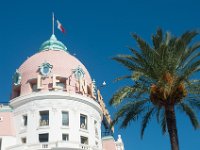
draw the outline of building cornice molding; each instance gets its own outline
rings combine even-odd
[[[32,102],[38,100],[38,101],[47,100],[57,99],[77,101],[83,103],[92,107],[100,113],[102,117],[102,111],[100,106],[98,102],[97,102],[91,98],[78,94],[74,93],[75,94],[69,93],[67,93],[59,91],[52,91],[50,92],[46,92],[34,93],[22,96],[15,98],[10,101],[10,106],[14,108],[20,107],[21,106],[27,103]]]

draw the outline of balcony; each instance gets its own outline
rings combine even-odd
[[[84,144],[82,144],[75,142],[57,141],[59,142],[48,142],[33,144],[23,144],[12,146],[6,149],[9,150],[23,150],[21,149],[26,150],[100,150],[100,148],[98,148],[95,146],[91,146]]]
[[[40,120],[39,124],[41,125],[39,126],[49,126],[49,120]]]

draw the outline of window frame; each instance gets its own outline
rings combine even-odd
[[[83,114],[80,114],[80,129],[82,129],[87,130],[88,128],[88,119],[87,115]],[[82,117],[86,119],[85,120],[83,123],[82,121]]]
[[[27,142],[27,138],[25,137],[21,137],[21,140],[22,144],[26,144]]]
[[[41,110],[43,111],[39,111],[39,118],[40,116],[39,121],[39,126],[49,126],[49,110]],[[41,112],[42,113],[46,114],[44,113],[47,112],[48,112],[48,117],[43,116],[45,118],[42,118]],[[45,119],[46,118],[48,119]]]
[[[39,143],[44,143],[49,142],[49,133],[40,133],[39,135],[38,133],[38,137]],[[44,136],[45,135],[47,135],[47,139],[48,140],[42,141],[40,136]],[[45,139],[44,137],[42,138]]]
[[[29,115],[25,114],[23,115],[22,116],[23,122],[23,126],[26,127],[27,127],[28,123],[28,116]]]
[[[62,141],[69,141],[69,134],[67,133],[62,133]],[[64,138],[65,134],[66,135],[65,139],[66,138],[65,140]]]
[[[89,145],[89,138],[85,136],[80,136],[80,143],[85,145]],[[83,139],[87,140],[85,141],[87,142],[82,142]]]
[[[94,126],[95,136],[98,137],[99,135],[98,128],[98,124],[96,120],[94,120]]]
[[[69,111],[61,111],[62,117],[62,126],[65,126],[69,126]],[[67,118],[66,122],[67,120],[66,124],[67,125],[65,125],[64,120],[65,122],[63,114],[65,113],[68,114]]]

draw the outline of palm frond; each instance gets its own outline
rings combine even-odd
[[[192,98],[190,98],[187,100],[192,108],[196,109],[200,111],[200,98],[198,97],[194,98],[190,99]]]
[[[162,116],[160,116],[163,109],[162,107],[158,107],[157,110],[156,117],[158,124],[160,121],[160,117]]]
[[[200,42],[198,42],[194,44],[190,47],[185,49],[183,56],[181,58],[181,62],[180,67],[185,66],[186,66],[188,61],[187,61],[193,53],[195,53],[200,47]]]
[[[189,93],[194,94],[200,94],[200,80],[198,80],[191,82],[191,80],[188,84],[187,89],[189,92]]]
[[[133,56],[135,56],[141,63],[146,64],[147,62],[143,56],[136,50],[130,47],[129,46],[129,50],[132,52]]]
[[[180,76],[178,80],[179,83],[186,80],[193,74],[199,71],[200,71],[200,60],[198,60],[189,66],[185,68],[183,68],[183,71]]]
[[[119,56],[120,57],[115,57],[112,59],[120,63],[126,67],[128,69],[132,71],[144,72],[144,69],[139,66],[136,64],[132,62],[131,61],[124,58],[122,58]]]
[[[181,40],[185,42],[186,45],[190,43],[193,38],[198,35],[198,32],[196,31],[188,31],[184,33],[183,33],[181,37]]]
[[[130,93],[132,94],[137,90],[135,88],[128,86],[126,86],[122,88],[117,91],[112,97],[109,103],[110,105],[114,105],[115,106],[120,104],[122,100],[126,98]]]
[[[155,109],[155,107],[151,107],[153,108],[150,108],[148,112],[147,112],[143,118],[142,123],[141,134],[141,138],[143,138],[145,129],[146,129],[146,127],[150,120],[152,116]]]
[[[157,31],[158,32],[154,35],[152,37],[153,44],[155,49],[158,49],[161,44],[163,39],[162,30],[160,27]]]
[[[162,134],[164,135],[166,133],[167,129],[167,125],[166,118],[164,110],[161,117],[163,118],[161,118],[161,122]]]
[[[196,129],[199,127],[199,122],[197,117],[195,113],[190,106],[185,103],[181,103],[180,106],[181,106],[183,111],[187,114],[195,130]]]
[[[184,63],[182,67],[184,68],[189,67],[190,64],[196,60],[197,60],[200,55],[200,52],[198,52],[192,55],[192,56],[188,58],[186,62]]]
[[[142,53],[143,59],[144,57],[146,61],[149,61],[147,62],[151,64],[151,65],[155,63],[155,57],[158,57],[158,54],[156,50],[152,49],[148,43],[147,43],[141,38],[136,34],[132,34],[133,37],[137,42]]]
[[[142,61],[136,57],[129,55],[123,55],[121,54],[117,56],[120,58],[122,58],[131,62],[138,65],[138,66],[142,67],[143,65],[143,61]]]
[[[115,115],[113,120],[113,124],[116,124],[120,118],[122,121],[121,126],[119,127],[123,128],[128,127],[126,126],[130,123],[129,122],[137,120],[138,118],[142,113],[145,108],[144,105],[150,100],[144,99],[142,100],[140,100],[127,103],[121,107]]]
[[[131,79],[132,77],[132,75],[125,75],[127,76],[122,76],[115,79],[114,82],[116,82],[126,79]]]

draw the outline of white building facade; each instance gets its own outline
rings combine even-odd
[[[40,51],[29,58],[17,69],[13,77],[13,82],[12,97],[8,106],[2,106],[0,109],[0,150],[38,150],[42,149],[57,150],[79,150],[83,149],[92,150],[125,150],[120,136],[117,142],[111,140],[109,145],[108,142],[108,137],[106,140],[107,144],[104,148],[104,140],[102,140],[101,131],[102,120],[107,126],[105,127],[113,133],[113,129],[109,126],[111,122],[110,116],[106,108],[99,90],[98,91],[95,85],[95,81],[91,79],[90,75],[84,65],[75,57],[69,54],[65,45],[56,39],[55,35],[52,35],[51,38],[42,44]],[[112,148],[108,146],[112,145]]]

